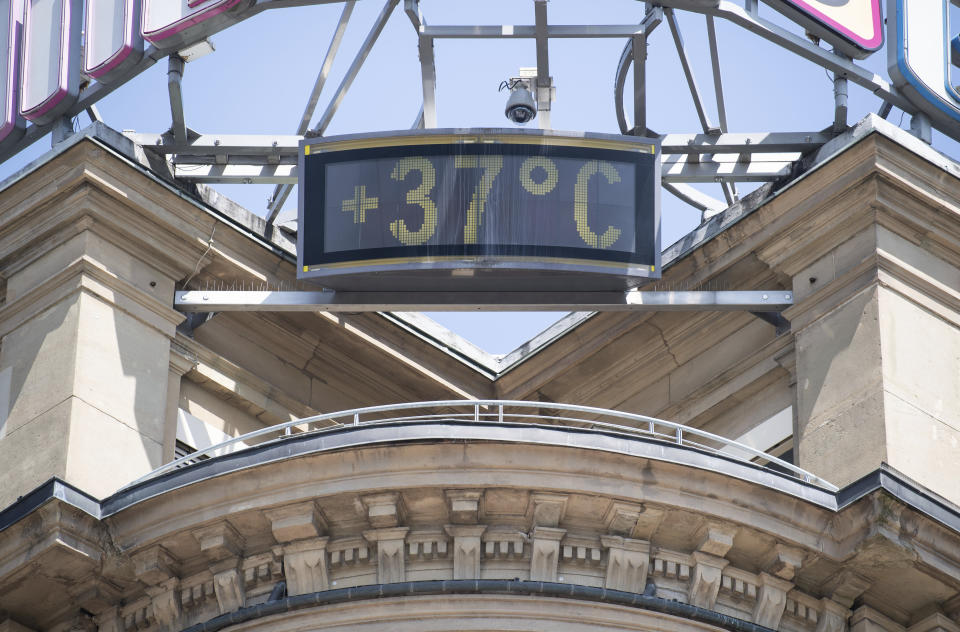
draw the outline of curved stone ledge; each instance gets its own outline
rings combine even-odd
[[[33,509],[12,522],[6,543],[24,542],[21,548],[0,550],[0,588],[14,587],[30,570],[30,560],[43,554],[65,579],[94,586],[71,600],[92,614],[99,632],[172,632],[213,620],[228,621],[239,631],[257,623],[231,619],[232,613],[270,610],[270,596],[282,580],[292,598],[341,590],[409,582],[422,586],[472,580],[555,586],[594,594],[643,593],[649,584],[655,598],[784,632],[844,632],[854,603],[876,609],[888,632],[932,606],[897,585],[923,585],[938,596],[960,595],[960,542],[956,530],[930,519],[927,506],[913,506],[883,487],[832,494],[744,464],[676,446],[566,428],[444,423],[371,426],[317,436],[297,437],[204,462],[115,495],[99,504],[97,516],[69,506],[67,496],[25,501]],[[379,629],[380,621],[406,617],[410,629],[460,629],[468,601],[476,606],[482,630],[549,629],[557,600],[529,606],[528,620],[511,609],[546,596],[485,594],[443,601],[434,614],[414,595],[369,601],[366,605],[328,603],[311,611],[271,615],[270,629]],[[596,629],[619,629],[618,616],[642,630],[700,629],[707,624],[673,614],[651,622],[652,612],[614,613],[624,605],[580,602],[596,615],[557,614]],[[499,613],[490,604],[507,598],[520,601]],[[50,632],[67,632],[77,622],[63,621]],[[897,566],[896,585],[890,583],[889,566]],[[370,608],[383,611],[365,620]]]
[[[266,625],[272,630],[318,629],[331,630],[343,628],[356,629],[358,618],[369,620],[368,608],[380,606],[369,602],[373,600],[394,600],[388,607],[396,607],[396,598],[404,598],[404,614],[374,620],[369,629],[403,630],[403,620],[421,626],[418,630],[434,629],[437,622],[454,618],[447,624],[441,623],[439,629],[463,629],[464,619],[455,610],[469,610],[473,618],[484,610],[486,619],[511,619],[524,630],[538,629],[551,630],[561,620],[565,629],[609,630],[606,610],[597,604],[631,608],[634,612],[624,615],[641,629],[654,631],[675,629],[681,626],[691,630],[714,630],[718,628],[736,632],[771,632],[769,628],[686,604],[649,595],[577,585],[513,580],[449,580],[399,583],[330,590],[285,598],[241,609],[186,628],[183,632],[216,632],[236,625],[238,630]],[[502,595],[557,598],[559,604],[535,604],[534,613],[527,612],[528,608],[504,608],[504,601],[523,602]],[[365,611],[361,615],[346,608],[325,608],[320,612],[307,610],[342,604],[356,604],[356,610]],[[577,610],[577,616],[559,618],[554,607],[559,605],[562,610]],[[436,597],[458,597],[441,606]],[[572,605],[570,601],[592,602],[590,606]],[[286,614],[287,621],[281,623],[276,619]],[[619,619],[624,613],[614,611],[614,616]],[[433,599],[410,599],[432,595]],[[614,629],[623,629],[621,621]],[[677,616],[683,621],[669,621]],[[465,596],[470,604],[462,603]],[[425,619],[434,623],[424,625]]]

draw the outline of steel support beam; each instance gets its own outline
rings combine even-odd
[[[337,292],[330,290],[308,291],[223,291],[190,290],[175,292],[175,308],[185,312],[255,311],[348,312],[405,311],[615,311],[731,311],[778,312],[794,304],[792,292],[783,290],[761,291],[689,291],[667,292],[633,290],[622,292],[391,292]]]
[[[731,154],[808,153],[818,149],[830,139],[830,135],[820,132],[763,132],[759,133],[735,133],[719,134],[685,133],[666,134],[661,137],[661,151],[663,155],[716,154]],[[129,133],[124,135],[134,142],[161,153],[185,156],[222,155],[251,156],[266,156],[277,153],[282,157],[296,157],[299,143],[304,137],[297,135],[255,135],[201,134],[182,144],[174,143],[168,134],[146,133]]]
[[[168,88],[169,100],[172,118],[171,130],[175,142],[184,145],[187,141],[187,131],[183,109],[182,90],[182,81],[185,65],[184,60],[173,53],[168,59]]]
[[[551,129],[552,83],[550,76],[549,67],[547,8],[547,0],[534,0],[537,72],[535,89],[538,113],[538,124],[541,129]]]
[[[342,12],[317,76],[312,90],[298,125],[296,134],[302,136],[309,129],[309,125],[315,113],[318,101],[343,38],[348,23],[355,6],[356,0],[348,0],[344,5]],[[292,185],[279,185],[275,188],[268,204],[269,214],[267,220],[267,224],[273,224],[292,190]]]
[[[420,128],[432,129],[437,127],[436,95],[436,75],[433,38],[421,36],[418,43],[419,54],[421,66],[421,76],[423,100],[422,115],[420,122]]]
[[[421,34],[438,39],[513,39],[536,38],[536,25],[468,25],[466,26],[423,26],[420,30]],[[547,27],[546,36],[550,38],[629,38],[638,33],[642,26],[638,25],[554,25]]]
[[[715,130],[720,131],[712,125],[706,112],[703,102],[685,47],[675,14],[672,9],[666,9],[665,14],[691,95],[704,133],[711,133]]]
[[[366,59],[396,6],[400,0],[387,0],[370,30],[337,90],[317,124],[312,130],[312,134],[319,136],[323,135]]]

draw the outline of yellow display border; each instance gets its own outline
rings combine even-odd
[[[435,262],[462,262],[467,269],[481,269],[485,267],[480,259],[473,261],[460,256],[436,256],[434,257],[410,257],[362,260],[307,266],[303,266],[303,272],[312,272],[359,267],[390,266],[409,264],[427,264]],[[497,258],[497,263],[535,263],[560,264],[621,269],[649,267],[650,272],[656,271],[654,265],[599,261],[591,259],[582,259],[551,257],[514,257]],[[496,265],[491,268],[496,270]]]
[[[550,136],[499,134],[474,134],[437,134],[375,137],[327,141],[304,145],[304,155],[360,149],[380,148],[402,146],[415,146],[486,143],[562,146],[637,152],[655,154],[657,149],[654,144],[568,136]]]

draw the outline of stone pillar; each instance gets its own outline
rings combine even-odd
[[[167,462],[173,460],[175,453],[177,425],[179,408],[179,400],[182,377],[194,369],[197,362],[175,344],[171,347],[166,398],[166,409],[162,448],[163,461]]]
[[[790,280],[796,304],[783,314],[791,321],[795,339],[797,432],[794,441],[800,466],[842,487],[887,463],[933,491],[960,503],[960,381],[955,370],[960,356],[960,305],[956,288],[960,273],[960,235],[956,213],[942,202],[956,197],[957,178],[943,174],[907,149],[873,133],[768,205],[771,237],[756,253],[777,273]]]
[[[150,216],[166,202],[152,201],[153,210],[145,211],[129,188],[133,180],[146,178],[88,141],[72,148],[44,171],[6,189],[0,201],[0,276],[7,282],[0,314],[0,382],[10,386],[0,413],[0,463],[4,463],[4,484],[0,492],[0,509],[54,475],[97,497],[104,497],[163,463],[167,419],[170,343],[183,316],[172,309],[174,283],[191,272],[202,251]]]

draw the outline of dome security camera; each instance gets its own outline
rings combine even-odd
[[[510,92],[505,109],[505,116],[514,123],[522,125],[527,123],[535,118],[537,114],[537,108],[534,96],[527,86],[526,82],[518,81],[510,88]]]

